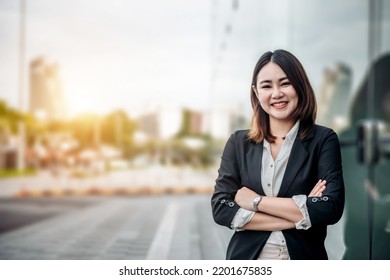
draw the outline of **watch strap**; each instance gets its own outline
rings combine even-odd
[[[253,200],[253,207],[254,211],[258,212],[259,210],[258,211],[258,206],[261,201],[263,197],[262,195],[257,195]]]

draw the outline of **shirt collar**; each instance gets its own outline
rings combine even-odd
[[[300,121],[298,120],[286,135],[285,140],[286,140],[291,143],[293,143],[294,142],[299,130],[299,127]],[[263,145],[266,149],[270,150],[270,146],[269,142],[265,139],[263,141]]]
[[[297,136],[299,130],[299,126],[300,122],[299,119],[286,135],[285,139],[290,142],[292,143],[296,140],[295,139]]]

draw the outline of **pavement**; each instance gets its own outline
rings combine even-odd
[[[232,233],[231,231],[215,224],[211,216],[210,197],[203,195],[193,195],[177,196],[167,196],[131,197],[90,197],[52,198],[19,200],[1,199],[0,214],[8,209],[8,215],[19,216],[15,211],[23,212],[48,213],[53,214],[22,225],[16,226],[0,234],[0,259],[27,260],[41,259],[45,260],[58,259],[70,259],[74,260],[87,259],[119,260],[124,259],[182,259],[186,260],[197,259],[224,259],[227,243]]]
[[[88,178],[73,178],[64,173],[54,176],[44,171],[33,177],[12,179],[1,179],[0,184],[0,259],[48,260],[55,259],[79,260],[84,259],[137,259],[141,260],[150,259],[160,260],[165,259],[202,260],[224,259],[227,245],[233,232],[214,223],[211,214],[210,199],[216,176],[215,172],[200,170],[150,168],[146,170],[123,170]],[[343,242],[343,218],[339,223],[328,227],[328,235],[326,245],[330,259],[341,259],[345,248]]]
[[[0,198],[19,197],[77,196],[100,195],[130,195],[158,194],[175,193],[179,194],[188,193],[208,194],[212,192],[215,180],[217,177],[216,168],[212,169],[198,169],[151,166],[144,169],[133,169],[119,170],[82,178],[71,176],[69,170],[62,170],[54,175],[48,171],[41,171],[35,176],[16,178],[2,178],[0,182]]]

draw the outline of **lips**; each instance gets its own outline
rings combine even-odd
[[[273,103],[272,102],[271,106],[277,109],[281,109],[287,106],[288,102],[286,101],[281,101]]]

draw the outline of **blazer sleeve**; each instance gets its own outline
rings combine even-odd
[[[214,220],[217,224],[231,228],[231,224],[234,217],[240,207],[235,203],[234,198],[241,184],[241,181],[237,156],[237,133],[230,136],[224,148],[219,169],[218,170],[218,175],[211,200],[212,212]]]
[[[344,182],[342,168],[342,161],[339,141],[336,133],[331,129],[329,134],[324,137],[324,141],[320,150],[318,162],[318,179],[326,179],[326,188],[322,196],[323,197],[308,197],[307,204],[309,214],[312,225],[325,225],[334,224],[338,222],[343,214],[345,199]]]

